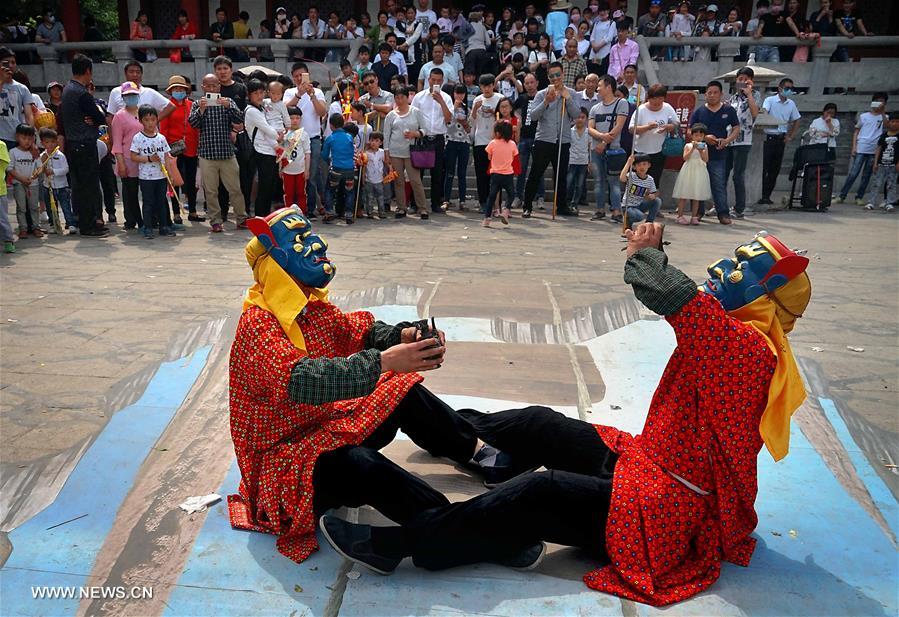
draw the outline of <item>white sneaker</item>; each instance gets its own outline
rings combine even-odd
[[[49,234],[51,234],[56,235],[57,233],[55,227],[51,226],[50,226],[47,232]]]
[[[78,233],[78,229],[76,226],[72,225],[68,227],[68,232],[71,236]]]
[[[511,205],[512,209],[515,209],[520,207],[522,203],[521,199],[517,197],[515,197]]]
[[[864,206],[864,209],[871,211],[875,209],[875,207],[873,203],[869,203]]]
[[[890,212],[894,211],[895,207],[891,204],[885,204],[883,207],[886,212]]]
[[[542,198],[538,198],[537,202],[537,206],[538,210],[544,211],[546,209],[545,206],[545,200]]]

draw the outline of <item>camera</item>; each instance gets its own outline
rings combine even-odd
[[[431,337],[436,343],[426,348],[429,349],[439,348],[443,346],[437,329],[434,317],[431,317],[430,322],[426,319],[420,320],[413,323],[420,336],[420,341]],[[424,359],[429,360],[433,360],[439,358],[439,356],[431,356]]]

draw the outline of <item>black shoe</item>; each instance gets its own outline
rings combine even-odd
[[[526,219],[531,218],[532,214],[532,210],[530,209],[524,209],[522,213],[522,218]]]
[[[557,209],[557,215],[562,216],[577,216],[576,212],[568,208],[564,209]]]
[[[117,223],[117,218],[115,214],[114,213],[110,213],[107,217],[107,222],[110,223]]]
[[[195,214],[189,214],[188,216],[188,220],[194,222],[205,222],[207,219],[203,216]]]
[[[395,212],[394,216],[397,220],[398,219],[406,217],[406,211],[400,209]]]
[[[350,225],[354,224],[355,220],[351,217],[345,219],[345,223],[348,225]]]
[[[92,230],[82,231],[79,235],[86,237],[107,237],[109,233],[108,229],[94,229]]]
[[[606,213],[603,211],[596,211],[592,216],[590,220],[593,221],[597,221],[602,220],[606,217]]]
[[[382,575],[390,575],[403,559],[382,556],[375,553],[371,543],[371,526],[367,525],[350,523],[331,515],[322,515],[319,520],[319,526],[324,536],[334,550],[347,559]]]
[[[484,485],[489,489],[525,473],[533,471],[540,466],[517,461],[512,456],[492,446],[485,444],[475,454],[468,466],[484,477]]]
[[[529,571],[537,568],[542,561],[546,553],[546,546],[544,542],[539,542],[506,559],[497,561],[496,563],[507,567],[522,571]]]
[[[177,216],[173,218],[173,223],[176,224],[183,224],[183,220],[181,216]]]
[[[123,228],[123,229],[128,231],[133,230],[137,227],[136,226],[135,224],[125,224]]]

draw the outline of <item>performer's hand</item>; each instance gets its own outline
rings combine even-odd
[[[434,341],[429,339],[396,345],[381,353],[381,372],[393,371],[401,373],[420,372],[432,370],[440,367],[447,347],[434,347]]]
[[[420,340],[421,335],[419,330],[414,327],[403,328],[401,335],[401,343],[411,343]],[[445,346],[446,342],[445,333],[438,329],[437,331],[441,344]]]
[[[643,248],[661,248],[663,225],[658,223],[645,223],[638,226],[635,232],[629,229],[625,231],[625,236],[627,240],[627,249],[626,254],[628,258],[638,251]]]

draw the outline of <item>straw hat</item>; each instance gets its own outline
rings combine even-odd
[[[166,92],[171,92],[172,89],[176,87],[182,87],[190,91],[190,86],[187,82],[182,76],[178,75],[174,75],[169,78],[169,82],[166,88]]]

